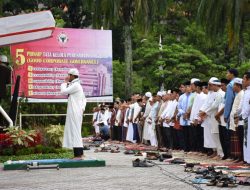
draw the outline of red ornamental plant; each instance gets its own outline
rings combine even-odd
[[[36,131],[34,135],[31,135],[31,136],[33,139],[33,141],[31,141],[28,139],[27,138],[28,144],[28,146],[31,147],[36,147],[34,146],[42,144],[42,133],[40,131]]]
[[[1,133],[0,136],[0,148],[3,148],[1,149],[11,147],[13,144],[12,139],[11,141],[10,135],[5,133]]]
[[[27,147],[29,146],[29,142],[33,142],[34,140],[32,136],[35,136],[35,131],[33,130],[26,131],[17,127],[13,127],[11,128],[6,129],[6,134],[9,135],[9,140],[10,138],[13,143],[13,146],[17,148],[18,147]]]

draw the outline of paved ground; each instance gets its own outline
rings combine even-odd
[[[94,168],[85,168],[61,169],[58,171],[54,169],[25,171],[4,171],[0,168],[0,189],[9,190],[29,190],[33,189],[44,190],[80,190],[89,189],[94,190],[101,189],[132,190],[160,190],[173,189],[177,190],[185,188],[185,190],[202,188],[203,189],[220,189],[216,187],[208,187],[204,185],[195,187],[181,181],[174,179],[174,174],[187,181],[192,180],[195,174],[185,173],[183,166],[175,165],[158,165],[167,172],[165,172],[156,166],[149,168],[132,168],[132,161],[136,157],[132,155],[125,155],[122,153],[111,153],[107,152],[101,153],[94,153],[94,149],[90,150],[85,153],[88,157],[106,160],[106,167]],[[202,158],[196,157],[185,157],[185,155],[181,153],[176,153],[173,155],[180,157],[199,162],[208,162],[208,160],[202,160]],[[249,187],[239,186],[233,189],[249,190]]]

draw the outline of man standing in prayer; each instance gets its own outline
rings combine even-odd
[[[148,122],[146,122],[147,119],[151,110],[150,100],[149,102],[149,100],[152,96],[151,92],[146,92],[144,97],[145,97],[146,102],[145,102],[146,104],[145,111],[143,115],[144,126],[143,129],[143,143],[146,144],[148,144],[146,143],[150,140],[148,132]]]
[[[203,127],[201,127],[201,120],[199,116],[199,111],[207,97],[207,95],[202,92],[202,82],[198,81],[196,81],[193,83],[196,94],[196,95],[194,98],[193,104],[191,112],[190,117],[191,124],[194,130],[193,131],[193,138],[195,139],[194,149],[194,151],[201,152],[203,151],[204,138],[203,133]]]
[[[156,133],[156,127],[155,125],[157,117],[159,102],[161,99],[161,97],[159,95],[155,94],[150,98],[151,105],[152,107],[150,113],[146,122],[148,122],[149,126],[148,131],[150,139],[151,146],[155,146],[156,148],[158,145],[158,143]]]
[[[71,149],[73,149],[74,153],[74,158],[78,159],[82,159],[83,153],[83,147],[81,131],[82,125],[83,113],[85,109],[86,105],[86,100],[82,87],[80,83],[79,75],[79,71],[75,68],[71,69],[70,69],[68,73],[68,77],[66,77],[65,82],[61,84],[61,93],[64,95],[68,95],[68,101],[67,110],[66,121],[64,130],[63,147]]]
[[[223,100],[219,106],[217,114],[216,113],[215,117],[219,124],[219,132],[220,140],[222,147],[224,155],[225,156],[221,159],[224,160],[228,158],[228,152],[227,149],[229,148],[225,146],[227,146],[226,137],[224,136],[227,132],[227,128],[226,127],[227,125],[224,119],[224,109],[225,103]],[[229,82],[227,79],[222,78],[221,81],[221,87],[222,91],[226,92],[227,86]],[[225,95],[224,98],[225,100]]]
[[[230,127],[229,127],[231,135],[231,157],[237,161],[243,161],[243,129],[244,121],[239,121],[236,123],[234,119],[235,117],[237,118],[240,108],[242,100],[244,95],[244,91],[242,89],[242,79],[240,78],[235,78],[233,89],[236,94],[230,115]]]
[[[214,152],[211,150],[216,148],[216,144],[213,138],[211,130],[211,117],[207,117],[208,114],[207,114],[206,110],[208,110],[213,102],[214,102],[216,95],[217,94],[213,91],[211,82],[215,81],[213,80],[218,80],[217,78],[213,77],[209,80],[208,87],[208,94],[207,98],[202,106],[200,110],[199,117],[200,117],[202,122],[201,126],[203,127],[204,131],[204,148],[206,148],[209,152],[208,151],[208,156],[216,156],[216,155],[212,153]]]
[[[244,161],[250,164],[250,120],[249,122],[250,118],[250,71],[249,71],[245,73],[243,79],[243,87],[246,89],[244,95],[242,105],[242,109],[239,115],[239,120],[244,120],[244,140],[243,145],[244,153]]]
[[[191,86],[189,87],[191,87],[191,91],[192,91],[189,99],[188,108],[187,114],[190,121],[189,133],[190,143],[190,150],[193,151],[197,151],[195,150],[196,148],[197,143],[196,134],[196,129],[192,123],[192,119],[191,121],[190,116],[194,100],[197,94],[195,90],[196,89],[196,85],[195,87],[194,82],[200,81],[200,79],[194,78],[193,77],[190,81]],[[192,153],[191,151],[190,153]]]
[[[184,150],[185,152],[189,152],[190,150],[190,142],[189,133],[190,121],[188,117],[188,105],[191,93],[190,81],[187,81],[185,84],[185,94],[182,95],[179,100],[178,109],[178,117],[180,117],[180,124],[183,128],[184,140]]]
[[[225,156],[230,158],[231,156],[230,150],[232,149],[230,147],[231,137],[229,128],[230,124],[230,115],[233,103],[235,96],[235,92],[234,94],[233,89],[234,81],[235,77],[238,77],[238,71],[235,69],[229,69],[226,76],[228,81],[230,81],[228,85],[227,84],[227,88],[225,96],[225,100],[224,115],[224,120],[227,124],[227,129],[226,127],[225,133],[223,136],[225,137],[225,141],[226,143],[225,147],[227,147],[226,154]]]

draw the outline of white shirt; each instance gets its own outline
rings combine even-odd
[[[175,100],[171,100],[173,101],[168,101],[168,105],[167,106],[163,112],[161,116],[161,117],[164,121],[163,120],[163,127],[169,127],[173,125],[172,121],[171,123],[170,121],[169,123],[165,122],[166,119],[170,119],[174,116],[178,102]]]
[[[121,111],[119,108],[116,114],[115,125],[116,126],[118,126],[121,120]]]
[[[125,127],[129,127],[128,126],[127,120],[129,119],[129,116],[130,108],[127,108],[125,113],[123,126]]]
[[[197,92],[196,95],[194,98],[193,105],[191,110],[190,119],[191,123],[193,123],[195,119],[196,120],[197,120],[201,119],[199,117],[199,111],[204,103],[207,97],[207,95],[202,92],[198,94]]]
[[[151,110],[151,106],[152,107],[150,104],[149,99],[146,104],[145,111],[143,117],[146,118],[147,118]]]
[[[244,120],[250,116],[250,87],[249,85],[245,91],[243,99],[242,107],[241,111],[241,115]]]
[[[236,94],[232,108],[230,115],[230,124],[229,129],[233,130],[234,131],[235,131],[235,127],[237,127],[237,126],[234,121],[234,117],[236,113],[237,115],[240,107],[241,100],[242,100],[244,95],[244,91],[242,89],[240,92]],[[240,125],[244,125],[244,121],[240,120],[242,121],[239,121],[238,126]]]
[[[136,102],[130,106],[131,110],[134,109],[134,111],[132,121],[134,123],[138,123],[139,120],[138,115],[140,114],[141,110],[141,109],[140,105]],[[132,114],[132,111],[131,112]]]

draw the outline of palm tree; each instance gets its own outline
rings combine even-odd
[[[132,59],[132,36],[131,38],[132,27],[136,24],[140,30],[148,31],[152,25],[156,15],[159,15],[159,13],[165,13],[167,5],[167,0],[93,0],[95,1],[90,0],[89,3],[93,11],[93,15],[94,25],[96,27],[104,26],[109,27],[115,25],[119,22],[123,24],[124,49],[125,62],[126,66],[125,81],[125,93],[127,97],[131,95],[132,77],[133,68]]]
[[[204,27],[206,32],[211,39],[222,35],[226,31],[228,35],[228,39],[230,50],[237,45],[239,51],[238,55],[239,59],[238,63],[240,64],[245,59],[244,52],[244,41],[243,37],[244,23],[249,20],[250,2],[249,0],[201,0],[200,5],[198,11],[198,18],[200,22]]]

